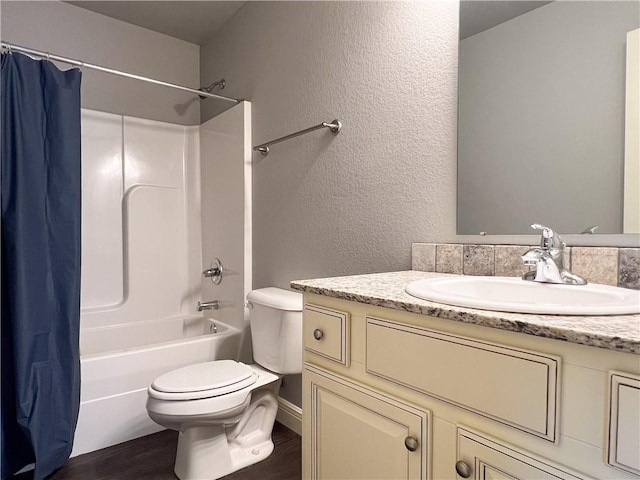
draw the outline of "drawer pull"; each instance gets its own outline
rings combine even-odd
[[[324,336],[324,335],[323,331],[319,329],[315,329],[313,333],[314,338],[317,340],[321,340]]]
[[[405,446],[409,451],[414,452],[418,449],[419,444],[417,440],[413,437],[410,436],[406,437],[404,442]]]
[[[455,469],[458,475],[463,478],[469,478],[471,475],[471,467],[465,462],[461,460],[458,460],[455,465]]]

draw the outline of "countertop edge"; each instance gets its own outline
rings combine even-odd
[[[443,319],[504,330],[621,352],[640,355],[640,341],[615,335],[576,328],[542,324],[536,319],[554,317],[560,319],[573,318],[568,316],[557,316],[526,314],[510,314],[501,312],[450,306],[421,300],[404,293],[393,292],[387,297],[370,293],[354,292],[352,287],[341,287],[337,285],[340,281],[348,281],[352,284],[360,278],[366,283],[370,279],[402,274],[408,272],[390,272],[385,274],[358,275],[325,279],[299,280],[290,282],[291,288],[304,293],[309,293],[376,306],[431,316]],[[318,283],[331,281],[335,282],[331,287],[318,285]],[[629,315],[630,320],[637,320],[640,327],[640,315]],[[405,300],[401,298],[403,295],[409,297]]]

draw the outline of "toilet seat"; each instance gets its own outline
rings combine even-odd
[[[157,378],[148,389],[149,396],[161,400],[195,400],[220,396],[241,390],[254,384],[258,377],[257,373],[250,367],[242,363],[231,360],[220,360],[186,366],[172,371]]]
[[[192,393],[176,393],[158,392],[152,386],[148,387],[147,409],[151,418],[161,425],[180,430],[184,422],[196,423],[196,421],[203,421],[208,424],[222,420],[226,421],[245,410],[251,398],[253,391],[278,381],[279,377],[257,365],[248,366],[254,375],[255,382],[245,387],[235,384],[229,388],[227,393],[216,395],[217,391],[206,390],[199,395]],[[181,395],[186,396],[196,396],[200,398],[180,398]],[[207,397],[202,395],[209,395],[211,391],[211,396]]]

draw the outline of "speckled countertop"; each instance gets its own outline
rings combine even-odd
[[[427,315],[445,319],[517,332],[640,355],[640,315],[598,316],[570,316],[509,313],[458,307],[422,300],[405,293],[405,288],[408,283],[420,279],[445,275],[418,271],[401,271],[384,273],[339,277],[291,281],[291,287],[296,290],[373,305]]]

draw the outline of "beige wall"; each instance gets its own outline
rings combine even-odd
[[[187,86],[199,88],[199,46],[57,1],[3,1],[1,8],[1,29],[2,39],[9,42],[69,57],[83,61]],[[186,125],[196,125],[200,123],[200,100],[190,94],[129,79],[125,79],[85,69],[83,73],[82,90],[82,106],[89,109]],[[61,65],[65,70],[69,65]]]
[[[286,288],[291,279],[410,269],[411,243],[417,240],[451,238],[455,233],[455,191],[458,4],[454,1],[422,2],[248,2],[201,50],[201,79],[224,77],[227,81],[226,95],[253,101],[253,139],[255,145],[336,117],[342,121],[345,129],[336,137],[324,130],[274,146],[266,159],[254,153],[253,180],[254,209],[253,218],[254,288],[272,285]],[[215,103],[202,104],[202,119],[207,120],[218,112]]]

